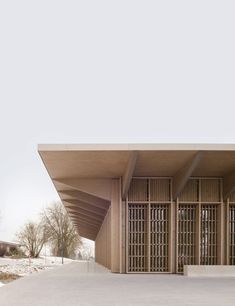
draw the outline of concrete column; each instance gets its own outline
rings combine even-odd
[[[110,209],[109,209],[102,224],[98,234],[95,241],[95,261],[104,266],[110,269],[110,264],[111,258],[110,252],[111,254],[111,239],[110,218]]]
[[[120,272],[121,262],[121,255],[120,257],[121,251],[121,208],[122,204],[121,193],[121,180],[119,179],[113,179],[112,182],[111,204],[111,272]]]
[[[126,201],[122,201],[121,221],[121,254],[120,269],[120,273],[126,273],[126,233]]]

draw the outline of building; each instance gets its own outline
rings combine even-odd
[[[125,273],[182,273],[184,265],[235,265],[235,145],[151,144],[110,144],[108,145],[39,145],[39,153],[63,203],[81,236],[95,241],[95,253],[96,261],[114,272]]]
[[[11,254],[18,251],[20,247],[20,244],[18,243],[9,242],[5,241],[0,241],[0,257],[12,255]]]

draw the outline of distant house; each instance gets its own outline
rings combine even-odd
[[[8,255],[17,250],[20,246],[20,244],[16,243],[8,242],[4,241],[0,241],[0,255],[1,257],[5,255]]]

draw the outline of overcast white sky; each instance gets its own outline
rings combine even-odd
[[[0,240],[13,240],[16,231],[26,220],[35,219],[40,209],[58,197],[37,153],[37,143],[141,142],[235,143],[235,130],[234,126],[235,108],[235,2],[223,0],[219,1],[145,1],[68,1],[49,0],[31,1],[16,1],[0,1],[0,187],[1,191],[0,208],[2,215],[0,230]]]

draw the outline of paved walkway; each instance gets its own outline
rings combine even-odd
[[[82,262],[75,262],[58,268],[41,272],[39,274],[30,276],[20,279],[0,288],[0,306],[86,306],[90,305],[101,306],[109,306],[113,305],[118,306],[143,306],[152,305],[156,306],[169,305],[176,306],[181,305],[207,305],[220,306],[235,305],[235,278],[192,278],[176,275],[131,275],[111,274],[101,267],[92,263]]]

